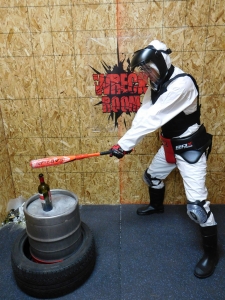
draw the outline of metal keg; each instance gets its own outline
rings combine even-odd
[[[30,254],[37,262],[48,263],[53,263],[64,259],[79,248],[82,242],[81,223],[78,200],[77,196],[73,193],[69,191],[60,189],[51,190],[53,207],[52,211],[45,212],[42,208],[39,198],[39,194],[36,194],[27,200],[24,206],[24,211],[26,222],[26,229],[30,246]]]

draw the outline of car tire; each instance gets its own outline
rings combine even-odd
[[[81,228],[83,239],[79,248],[63,261],[51,264],[45,264],[34,262],[31,257],[29,248],[30,248],[28,236],[25,229],[20,234],[13,245],[11,255],[11,262],[14,275],[17,284],[20,289],[27,294],[33,297],[40,298],[55,298],[62,296],[71,292],[77,288],[85,282],[93,271],[96,259],[95,245],[93,235],[90,229],[85,223],[81,222]]]

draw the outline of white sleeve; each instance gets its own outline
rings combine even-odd
[[[132,126],[118,142],[118,143],[123,150],[128,151],[130,150],[142,140],[144,136],[158,129],[169,121],[192,104],[196,98],[198,94],[193,82],[191,78],[187,76],[176,79],[174,82],[173,82],[167,87],[167,91],[160,96],[153,106],[152,102],[150,98],[148,102],[145,97],[142,105],[138,111],[132,123]],[[150,97],[149,90],[145,93]]]

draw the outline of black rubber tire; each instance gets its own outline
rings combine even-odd
[[[25,229],[23,230],[17,238],[13,246],[11,254],[11,262],[14,275],[17,284],[21,290],[32,297],[41,298],[55,298],[62,296],[71,292],[77,288],[87,280],[93,270],[95,264],[96,256],[94,239],[92,233],[87,225],[82,222],[81,224],[81,228],[83,239],[82,243],[78,250],[77,250],[61,262],[52,264],[40,264],[32,261],[29,249],[29,240]]]

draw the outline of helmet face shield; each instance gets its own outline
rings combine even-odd
[[[139,78],[141,78],[145,81],[146,81],[147,83],[148,79],[150,79],[150,83],[153,90],[156,90],[159,83],[160,77],[159,73],[156,70],[149,66],[151,64],[149,63],[147,64],[142,64],[134,68],[134,73],[136,73],[137,74]]]
[[[131,65],[131,71],[133,71],[138,67],[147,74],[150,79],[150,83],[154,83],[154,89],[159,87],[160,82],[164,79],[167,74],[168,70],[166,63],[163,56],[161,52],[168,54],[170,54],[172,50],[168,49],[166,51],[162,50],[156,50],[153,46],[149,46],[145,48],[137,51],[136,51],[133,56],[131,62],[130,67]],[[153,71],[157,72],[150,67],[153,63],[156,67],[159,72],[159,78],[151,78],[152,75],[153,77]]]

